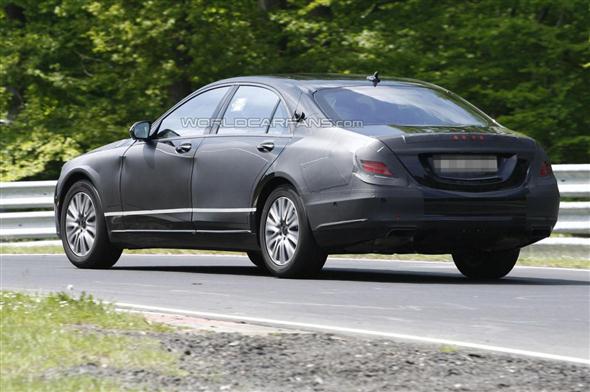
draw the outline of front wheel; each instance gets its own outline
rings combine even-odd
[[[64,250],[71,263],[79,268],[92,268],[97,269],[110,268],[116,263],[122,253],[122,249],[111,244],[108,235],[103,212],[98,193],[92,184],[86,181],[78,181],[68,191],[65,197],[60,217],[60,229]]]
[[[268,270],[277,277],[300,277],[313,276],[321,270],[328,256],[316,243],[309,225],[303,204],[297,193],[291,187],[283,186],[274,190],[268,197],[261,215],[259,238],[264,262]]]
[[[518,260],[520,249],[488,252],[482,251],[476,251],[461,253],[453,253],[453,259],[456,266],[463,275],[471,279],[484,280],[499,279],[507,275],[513,268]]]

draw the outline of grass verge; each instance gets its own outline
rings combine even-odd
[[[63,292],[43,297],[1,290],[0,295],[0,390],[5,391],[99,391],[123,388],[115,378],[97,378],[84,374],[80,369],[86,366],[105,368],[153,370],[163,374],[176,375],[178,371],[175,357],[163,349],[158,340],[149,337],[148,332],[164,332],[170,328],[159,324],[149,324],[141,316],[116,312],[109,306],[97,302],[90,296],[83,295],[79,298],[73,298]]]

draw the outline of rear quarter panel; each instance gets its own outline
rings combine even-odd
[[[359,149],[375,143],[380,144],[376,139],[338,128],[314,128],[300,127],[296,130],[294,139],[266,173],[273,177],[283,177],[293,183],[306,206],[340,200],[350,197],[352,190],[355,152]],[[307,214],[312,227],[316,227],[323,218],[317,214]]]

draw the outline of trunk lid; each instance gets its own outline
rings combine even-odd
[[[416,181],[429,187],[441,189],[478,192],[498,190],[520,186],[526,179],[528,169],[535,155],[536,146],[533,140],[508,131],[499,131],[495,129],[477,127],[472,128],[454,128],[438,129],[434,132],[426,133],[427,129],[421,127],[422,131],[401,129],[397,135],[382,135],[376,137],[389,147]]]

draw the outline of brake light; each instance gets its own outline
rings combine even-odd
[[[371,174],[385,176],[389,177],[393,177],[393,173],[389,169],[383,162],[373,161],[361,160],[362,169],[366,172]]]
[[[541,173],[539,173],[541,177],[545,177],[551,175],[552,173],[552,169],[551,165],[548,161],[544,161],[541,165],[540,172]]]
[[[464,140],[464,141],[468,140],[468,136],[466,135],[452,135],[451,138],[451,140],[456,141],[460,140]],[[482,135],[471,135],[471,140],[474,141],[481,141],[485,140],[485,137]]]

